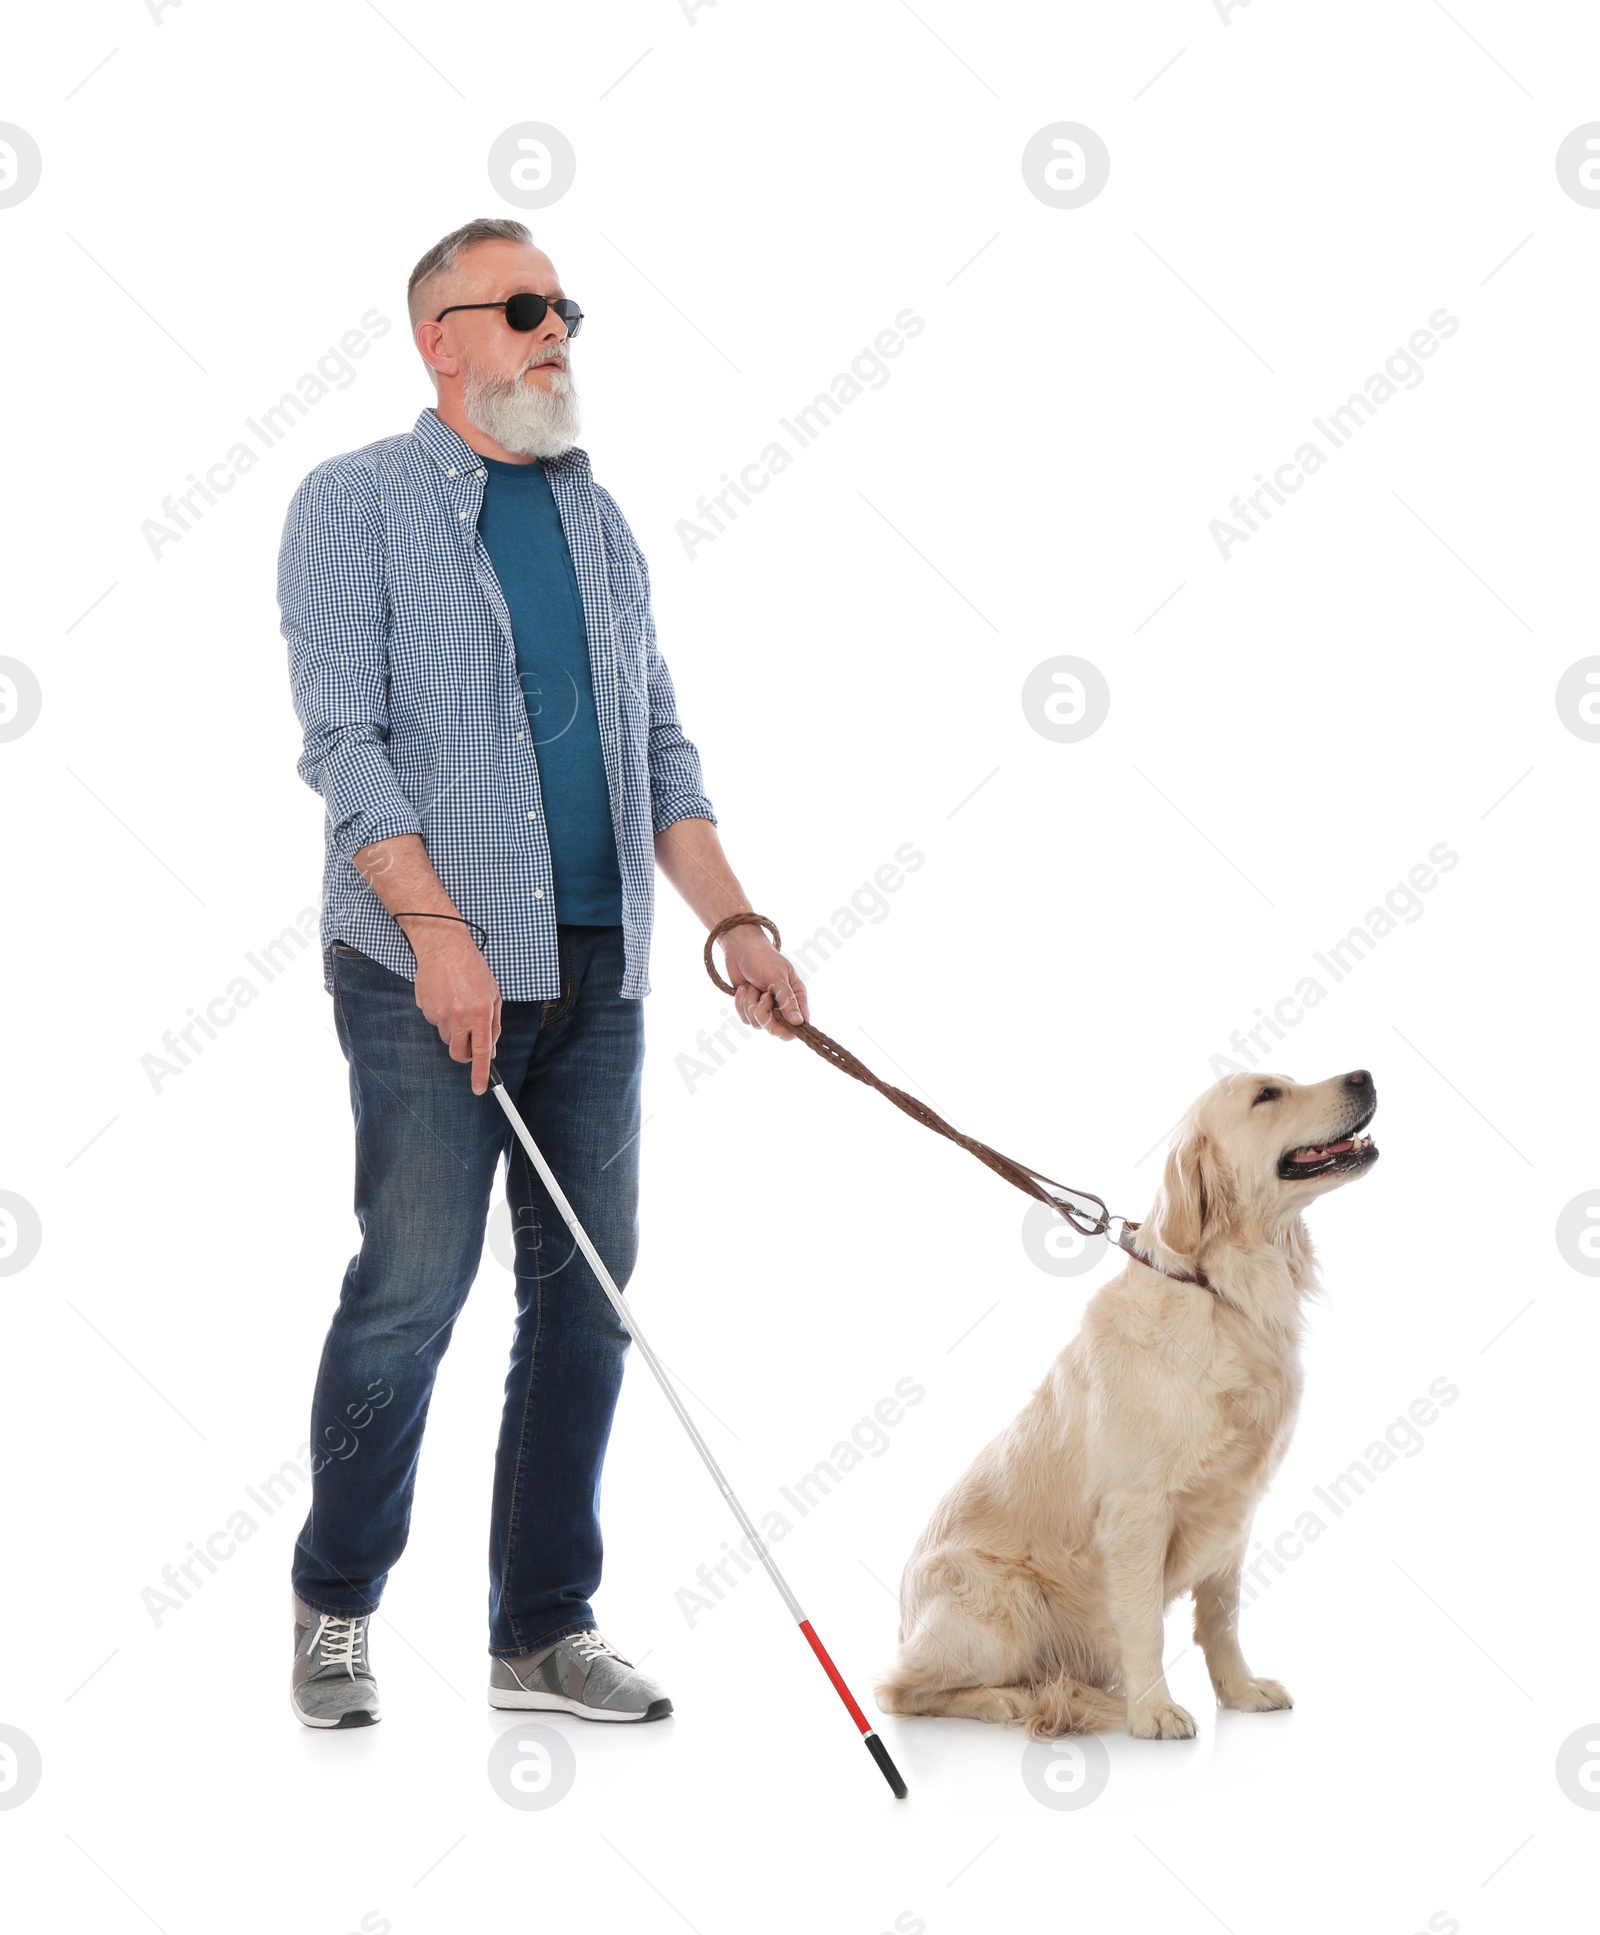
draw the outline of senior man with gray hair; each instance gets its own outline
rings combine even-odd
[[[656,864],[707,928],[751,904],[729,866],[655,633],[647,562],[581,447],[571,351],[583,314],[520,222],[477,219],[443,238],[415,265],[407,292],[412,332],[437,394],[409,431],[317,465],[294,493],[282,538],[278,592],[295,708],[305,736],[297,771],[327,804],[321,954],[355,1114],[357,1254],[348,1262],[312,1400],[313,1502],[293,1553],[293,1712],[317,1729],[373,1724],[381,1711],[368,1651],[368,1623],[407,1538],[419,1451],[436,1371],[481,1258],[492,1188],[503,1157],[515,1245],[515,1322],[493,1483],[489,1599],[490,1704],[633,1722],[670,1713],[667,1695],[599,1635],[591,1602],[601,1577],[600,1478],[629,1338],[487,1089],[490,1058],[620,1288],[636,1261],[642,1036]],[[801,977],[755,925],[735,925],[722,942],[740,1019],[786,1040],[808,1013]]]

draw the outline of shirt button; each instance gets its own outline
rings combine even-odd
[[[544,890],[540,886],[534,889],[533,897],[537,899],[542,899]]]
[[[465,521],[468,514],[464,509],[458,513],[460,521]]]
[[[479,479],[484,479],[486,476],[486,470],[480,469],[475,473]]]
[[[456,478],[458,474],[457,469],[452,467],[447,472],[448,477],[452,479]]]
[[[520,730],[517,734],[517,738],[519,742],[523,740],[525,736],[524,731]]]
[[[530,820],[536,819],[536,810],[529,810],[526,817]]]

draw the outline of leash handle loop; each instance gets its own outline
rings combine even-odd
[[[759,924],[769,933],[774,949],[781,951],[781,938],[777,926],[769,918],[750,912],[738,912],[723,919],[714,925],[707,935],[703,953],[704,962],[709,976],[721,991],[731,996],[736,992],[732,985],[721,978],[714,964],[712,951],[714,942],[727,930],[738,924]]]

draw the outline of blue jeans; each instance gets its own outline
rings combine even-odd
[[[629,1338],[491,1093],[473,1095],[468,1064],[458,1063],[416,1005],[413,984],[340,942],[334,951],[336,1033],[349,1065],[356,1146],[355,1208],[362,1244],[348,1266],[323,1351],[312,1403],[313,1502],[293,1554],[293,1587],[314,1610],[370,1614],[406,1542],[420,1447],[437,1368],[480,1263],[493,1184],[503,1156],[514,1237],[516,1317],[494,1476],[490,1549],[489,1652],[514,1657],[596,1624],[590,1601],[602,1574],[599,1485]],[[621,1290],[635,1263],[644,1003],[618,995],[624,966],[621,926],[559,926],[560,997],[549,1002],[504,1001],[495,1063],[516,1106]]]

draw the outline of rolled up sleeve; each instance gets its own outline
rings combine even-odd
[[[381,531],[335,479],[319,468],[306,477],[290,503],[279,553],[278,592],[282,631],[287,643],[293,703],[305,737],[296,773],[325,801],[332,845],[344,861],[374,841],[423,830],[415,807],[401,786],[389,756],[388,602]]]

